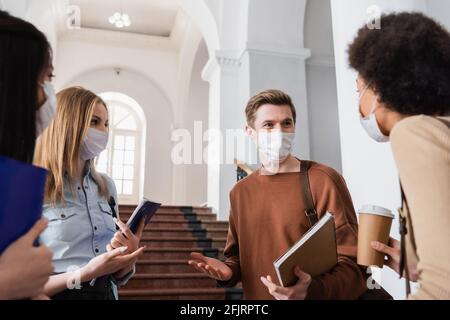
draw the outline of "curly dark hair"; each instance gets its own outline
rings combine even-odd
[[[385,104],[387,108],[405,115],[415,115],[422,114],[436,116],[449,115],[450,109],[450,33],[442,26],[432,19],[420,13],[395,13],[381,16],[381,29],[370,29],[365,26],[360,29],[355,39],[348,49],[350,66],[356,70],[364,80],[379,96],[380,102]]]

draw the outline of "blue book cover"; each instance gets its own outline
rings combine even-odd
[[[12,243],[27,232],[40,218],[42,214],[44,190],[47,174],[47,170],[35,166],[10,159],[4,157],[0,157],[0,254]]]

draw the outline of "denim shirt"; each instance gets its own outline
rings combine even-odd
[[[77,182],[70,187],[68,179],[64,177],[64,203],[58,203],[56,207],[45,203],[43,210],[43,214],[49,221],[48,227],[41,236],[40,240],[53,251],[53,261],[56,273],[63,273],[73,271],[84,266],[93,258],[107,252],[106,247],[110,242],[116,231],[116,226],[113,220],[112,210],[108,203],[108,199],[101,196],[97,185],[91,174],[89,166],[87,166],[84,172],[82,183]],[[113,180],[106,175],[102,175],[107,184],[108,192],[117,202],[117,192]],[[126,279],[114,282],[119,285],[123,285],[131,277],[127,276]],[[117,204],[114,211],[118,214]]]

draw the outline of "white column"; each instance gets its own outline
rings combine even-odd
[[[365,24],[376,12],[375,4],[383,13],[394,11],[419,11],[426,12],[426,0],[348,0],[344,3],[340,0],[331,0],[332,11],[338,97],[341,146],[343,173],[353,198],[356,210],[364,203],[381,205],[390,209],[396,213],[400,203],[400,195],[397,172],[389,144],[379,144],[372,141],[359,124],[358,101],[358,96],[356,92],[356,73],[349,69],[347,50],[348,46],[356,36],[357,30]],[[398,276],[388,268],[384,268],[381,273],[377,273],[375,277],[397,299],[405,299],[404,281],[398,280]],[[398,238],[398,219],[395,220],[391,231],[391,235]]]
[[[297,118],[295,143],[294,146],[294,154],[299,157],[305,159],[310,159],[310,150],[309,127],[307,99],[306,78],[305,60],[310,57],[310,50],[302,48],[298,49],[297,48],[281,49],[271,45],[256,45],[248,44],[247,52],[249,71],[249,89],[248,98],[264,90],[271,89],[278,89],[283,91],[290,95],[296,108]]]
[[[297,109],[297,132],[294,154],[304,158],[310,157],[307,99],[306,92],[305,60],[310,56],[310,51],[303,48],[303,23],[306,0],[284,0],[277,2],[269,0],[236,0],[230,1],[222,1],[220,27],[221,50],[216,51],[205,68],[203,76],[210,84],[210,114],[209,129],[219,129],[225,139],[227,129],[245,129],[245,106],[250,97],[266,89],[280,89],[290,94]],[[229,207],[229,192],[236,183],[236,166],[231,164],[219,164],[213,162],[208,164],[208,204],[218,211],[220,219],[228,219]],[[250,148],[245,155],[237,155],[238,159],[249,164],[256,164],[256,151],[250,140],[245,141]],[[222,151],[227,151],[224,145],[220,149],[220,141],[211,144]],[[226,152],[221,159],[225,160]]]
[[[242,65],[240,57],[234,52],[217,51],[214,57],[210,59],[203,72],[203,78],[210,83],[209,132],[213,132],[215,138],[209,141],[208,148],[208,205],[212,207],[217,214],[220,220],[228,220],[229,212],[229,193],[236,182],[236,167],[230,161],[230,155],[227,151],[226,144],[226,130],[240,130],[244,129],[245,125],[244,105],[240,95],[243,75],[245,75],[245,70],[241,69]]]
[[[210,110],[209,129],[218,130],[223,140],[209,143],[209,148],[221,151],[220,155],[221,165],[211,158],[208,167],[208,204],[216,210],[221,220],[227,220],[229,212],[229,192],[236,183],[236,166],[229,163],[230,157],[225,142],[231,142],[227,135],[227,129],[243,130],[246,124],[245,113],[245,107],[248,100],[251,96],[261,91],[274,88],[282,90],[290,94],[297,109],[297,131],[294,154],[309,160],[310,154],[305,70],[305,59],[310,56],[309,50],[305,49],[289,51],[282,51],[273,47],[250,46],[241,53],[220,51],[216,52],[216,56],[210,60],[204,71],[203,78],[210,82]],[[256,151],[249,138],[245,138],[248,153],[235,155],[238,159],[252,165],[256,164]],[[223,163],[228,157],[228,163]]]
[[[297,110],[297,124],[294,154],[305,159],[310,159],[309,120],[307,100],[305,61],[311,55],[310,50],[304,48],[304,24],[307,0],[281,0],[277,1],[267,0],[250,0],[248,15],[248,37],[246,45],[248,55],[249,83],[249,97],[263,90],[270,89],[279,89],[289,94],[292,98]]]

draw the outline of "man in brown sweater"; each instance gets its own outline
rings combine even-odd
[[[356,263],[357,233],[357,220],[352,201],[344,180],[340,174],[326,166],[314,162],[309,171],[309,176],[312,196],[319,219],[328,211],[334,215],[338,250],[338,264],[329,272],[313,279],[297,267],[294,271],[299,279],[295,286],[288,288],[279,287],[273,263],[278,258],[300,239],[310,227],[305,211],[300,176],[300,161],[291,155],[293,141],[295,133],[296,112],[290,97],[281,91],[271,90],[260,93],[251,99],[246,107],[247,131],[257,145],[262,163],[262,167],[235,185],[230,194],[231,205],[228,236],[225,251],[226,261],[224,262],[195,253],[191,254],[190,265],[216,279],[221,286],[231,287],[242,281],[244,299],[356,299],[367,290],[366,277]]]

